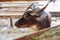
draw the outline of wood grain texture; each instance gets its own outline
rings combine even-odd
[[[32,38],[36,37],[40,35],[46,31],[50,29],[56,28],[60,26],[59,24],[58,26],[46,28],[47,29],[40,30],[29,35],[27,35],[23,37],[15,39],[13,40],[28,40]]]
[[[43,0],[0,0],[0,2],[12,1],[45,1]]]

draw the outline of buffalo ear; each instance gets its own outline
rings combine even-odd
[[[23,18],[24,16],[24,19],[28,20],[28,19],[32,18],[31,17],[30,13],[32,13],[27,11],[28,12],[24,13]]]

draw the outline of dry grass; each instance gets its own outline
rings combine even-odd
[[[58,28],[54,28],[49,30],[45,32],[39,36],[31,39],[32,40],[60,40],[60,27],[56,27]]]

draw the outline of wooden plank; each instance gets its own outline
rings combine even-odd
[[[51,13],[53,17],[60,17],[60,12],[49,12]]]
[[[58,26],[46,28],[47,29],[40,30],[36,32],[23,36],[25,37],[16,38],[15,40],[28,40],[32,38],[36,37],[40,35],[46,31],[50,29],[56,28],[60,26],[59,24]]]
[[[18,16],[14,15],[16,16],[0,16],[0,19],[6,19],[10,17],[13,19],[17,19],[21,17],[22,17],[22,15]]]
[[[0,2],[8,2],[19,1],[47,1],[45,0],[0,0]]]

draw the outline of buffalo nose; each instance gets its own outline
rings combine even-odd
[[[18,22],[16,20],[15,25],[16,26],[18,26]]]

